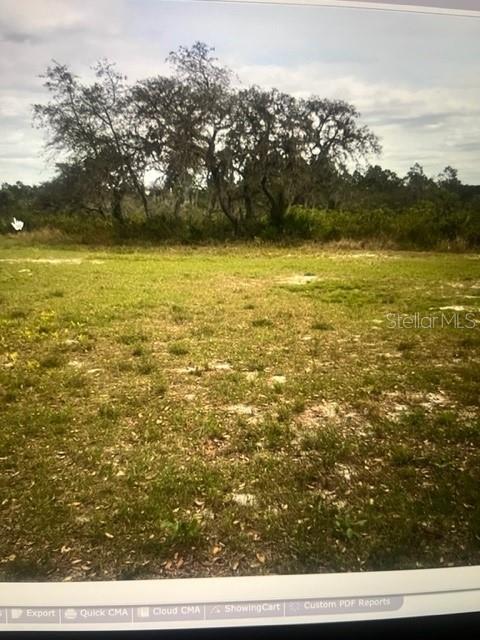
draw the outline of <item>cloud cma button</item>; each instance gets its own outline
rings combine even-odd
[[[161,605],[139,606],[134,609],[134,622],[161,621],[192,620],[199,620],[204,619],[205,612],[205,608],[203,604],[192,604],[185,603],[181,604],[169,604]]]

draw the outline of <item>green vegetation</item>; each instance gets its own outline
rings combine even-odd
[[[477,255],[319,250],[315,247],[237,246],[225,248],[101,249],[30,246],[21,237],[0,239],[1,327],[0,342],[0,579],[50,580],[222,575],[431,567],[480,563],[480,411],[480,328],[389,328],[386,314],[442,314],[441,308],[454,307],[460,316],[479,312],[480,262]]]
[[[382,150],[379,138],[364,124],[356,107],[342,100],[314,96],[298,98],[275,89],[268,90],[255,86],[236,88],[232,71],[219,62],[208,45],[198,41],[188,48],[182,46],[168,56],[171,72],[131,83],[111,63],[102,59],[94,68],[94,80],[82,80],[65,65],[55,62],[45,71],[45,100],[34,106],[34,124],[45,132],[47,149],[59,159],[54,177],[40,185],[3,184],[0,189],[0,233],[11,232],[13,216],[22,219],[29,240],[94,244],[153,243],[167,242],[191,244],[221,242],[231,238],[284,242],[312,240],[319,242],[353,241],[381,248],[470,250],[480,246],[480,186],[462,184],[456,169],[448,165],[438,176],[428,177],[420,164],[414,162],[404,177],[375,163]]]

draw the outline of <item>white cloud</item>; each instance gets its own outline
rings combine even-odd
[[[325,97],[342,98],[356,105],[364,119],[382,139],[384,152],[380,162],[402,173],[415,161],[423,162],[427,171],[436,172],[449,163],[459,168],[462,179],[480,183],[480,92],[477,63],[480,53],[480,21],[445,18],[318,8],[194,2],[171,2],[155,0],[0,0],[0,180],[36,181],[47,177],[52,168],[46,168],[41,153],[41,133],[31,128],[31,103],[47,100],[39,76],[53,58],[71,65],[73,71],[85,77],[90,67],[100,56],[114,60],[131,81],[168,71],[165,56],[180,44],[188,45],[198,38],[215,46],[219,59],[232,66],[243,83],[278,88],[302,97],[313,93]]]
[[[16,0],[1,0],[1,17],[0,24],[7,28],[5,33],[24,33],[39,36],[52,31],[78,29],[90,29],[100,20],[103,32],[117,31],[119,22],[122,18],[122,2],[113,0],[97,2],[90,0],[84,0],[80,2],[74,2],[62,0],[35,0],[35,2],[28,2]]]

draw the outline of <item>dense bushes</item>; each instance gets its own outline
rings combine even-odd
[[[402,248],[418,248],[422,249],[445,248],[474,248],[480,246],[480,211],[458,210],[439,213],[434,204],[427,202],[423,202],[400,211],[394,211],[386,208],[356,212],[310,209],[299,206],[292,207],[287,216],[285,232],[293,237],[323,242],[336,241],[343,239],[362,240],[375,240],[381,244],[390,243]]]
[[[24,230],[16,234],[17,238],[33,238],[41,242],[63,244],[71,243],[105,245],[115,244],[177,242],[190,244],[223,241],[232,237],[232,228],[221,214],[205,217],[200,211],[193,209],[187,215],[180,218],[165,213],[161,213],[147,220],[135,215],[120,223],[109,217],[103,217],[97,214],[93,215],[57,212],[47,213],[35,211],[23,211],[17,208],[14,213],[0,212],[0,234],[14,234],[11,222],[14,216],[24,221]]]
[[[383,208],[361,211],[332,210],[308,208],[300,205],[292,206],[287,214],[282,232],[269,225],[267,216],[260,218],[252,228],[240,235],[239,239],[260,239],[266,241],[312,241],[323,243],[346,240],[407,249],[474,249],[480,247],[480,211],[460,209],[439,214],[434,205],[428,202],[417,204],[400,211]],[[28,237],[32,233],[37,240],[54,243],[111,244],[178,242],[192,244],[197,243],[220,242],[234,238],[231,227],[221,214],[215,213],[207,216],[203,211],[192,207],[188,214],[179,218],[164,212],[146,220],[133,216],[121,224],[98,215],[17,211],[15,215],[25,221],[25,231],[16,235]],[[4,213],[0,215],[0,233],[13,233],[10,223],[13,215]]]
[[[414,198],[408,185],[396,185],[394,191],[386,198],[385,191],[361,184],[365,178],[357,178],[356,184],[347,184],[341,201],[333,209],[296,204],[288,208],[281,228],[272,225],[270,216],[260,200],[255,202],[256,216],[248,220],[244,219],[241,226],[235,231],[228,220],[209,198],[208,192],[199,190],[191,202],[185,202],[180,212],[176,211],[172,197],[164,193],[159,196],[152,192],[149,196],[150,217],[145,218],[138,200],[132,194],[125,197],[125,216],[123,221],[117,221],[110,215],[71,206],[46,196],[45,185],[30,186],[19,183],[12,185],[4,184],[0,189],[0,234],[13,233],[11,222],[14,216],[25,222],[25,229],[18,235],[25,236],[34,232],[36,240],[44,242],[98,244],[157,243],[165,242],[196,243],[222,242],[236,237],[241,240],[255,238],[266,241],[295,241],[336,242],[345,240],[400,248],[469,250],[480,247],[480,188],[459,184],[452,189],[430,182],[427,197]]]

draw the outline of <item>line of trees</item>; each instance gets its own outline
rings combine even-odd
[[[147,219],[152,215],[145,177],[148,170],[157,176],[155,192],[172,197],[174,214],[179,215],[184,204],[200,192],[207,197],[207,210],[220,209],[236,232],[252,223],[260,209],[268,215],[270,224],[281,231],[289,206],[307,199],[311,205],[317,204],[319,190],[328,191],[332,178],[346,172],[347,167],[381,151],[378,139],[367,127],[361,125],[355,107],[342,101],[317,98],[299,99],[275,89],[267,91],[255,86],[240,90],[233,88],[231,71],[220,65],[209,47],[197,41],[191,48],[181,47],[167,58],[173,67],[172,76],[157,76],[130,85],[111,63],[102,60],[95,66],[95,82],[85,85],[64,65],[54,63],[46,72],[45,86],[51,96],[48,103],[34,105],[34,123],[47,132],[49,150],[64,157],[65,161],[58,165],[60,183],[68,184],[78,207],[111,215],[120,222],[124,219],[123,203],[126,195],[135,193]]]
[[[8,216],[23,215],[31,228],[53,223],[58,226],[61,217],[66,231],[80,231],[99,221],[114,228],[123,238],[132,233],[132,220],[140,221],[148,238],[206,238],[233,235],[298,236],[321,239],[384,237],[396,242],[426,246],[462,238],[467,245],[480,245],[480,187],[461,184],[456,170],[448,165],[436,178],[428,177],[421,166],[415,163],[403,178],[370,161],[382,151],[377,136],[361,122],[357,109],[346,101],[312,97],[300,99],[279,91],[252,86],[239,89],[231,70],[221,65],[207,45],[198,41],[191,48],[181,47],[168,55],[172,75],[152,77],[132,84],[106,59],[96,63],[92,82],[83,82],[66,66],[53,61],[44,78],[49,101],[34,105],[34,124],[46,133],[46,151],[56,162],[56,177],[38,186],[3,184],[0,190],[0,231],[9,229]]]

